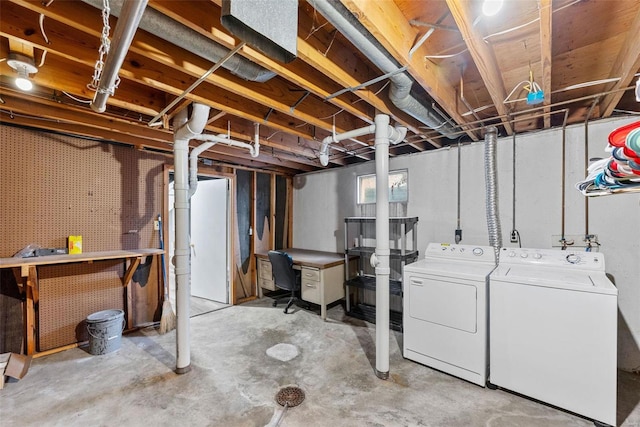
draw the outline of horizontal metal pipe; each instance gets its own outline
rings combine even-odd
[[[105,61],[99,83],[94,96],[93,100],[90,105],[94,111],[101,113],[106,110],[106,103],[110,95],[114,94],[115,86],[119,71],[123,63],[147,4],[149,0],[132,0],[125,3],[122,10],[121,16],[118,20],[114,33],[110,50]]]

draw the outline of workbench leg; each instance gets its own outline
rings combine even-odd
[[[38,284],[37,271],[35,266],[29,266],[29,269],[27,279],[27,285],[25,289],[24,315],[26,355],[33,355],[36,351],[36,340],[37,336],[36,315],[35,304],[37,303],[38,289]]]
[[[133,313],[133,307],[131,289],[129,285],[132,279],[133,274],[139,265],[141,261],[142,257],[137,257],[130,260],[130,264],[125,273],[122,279],[124,290],[124,305],[126,324],[126,329],[129,330],[133,328],[133,321],[132,317]]]

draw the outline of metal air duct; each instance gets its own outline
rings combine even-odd
[[[221,24],[234,35],[262,53],[271,58],[284,63],[288,63],[294,60],[297,56],[298,0],[222,0],[222,7]]]
[[[367,31],[353,14],[337,0],[311,0],[312,6],[319,12],[358,49],[384,73],[389,74],[397,71],[401,67],[386,51],[374,37]],[[401,110],[433,129],[450,138],[455,138],[456,129],[444,118],[430,106],[424,104],[411,93],[413,82],[412,78],[405,73],[398,73],[389,77],[390,82],[389,99]]]
[[[497,165],[497,128],[493,126],[486,127],[484,156],[485,170],[486,194],[486,212],[489,240],[490,245],[494,248],[496,266],[499,260],[499,253],[502,246],[502,239],[500,218],[498,206],[498,188]]]
[[[210,61],[216,63],[228,53],[228,49],[197,32],[159,12],[151,8],[146,8],[138,27],[185,50]],[[234,56],[225,62],[223,67],[235,75],[246,80],[260,82],[265,82],[275,76],[276,74],[240,56]],[[125,0],[110,0],[111,15],[119,16]],[[103,6],[102,0],[82,0],[86,3],[99,9]]]

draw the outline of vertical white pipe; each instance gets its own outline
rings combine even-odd
[[[330,143],[353,137],[375,133],[376,190],[376,249],[370,260],[371,266],[375,268],[376,278],[376,375],[382,379],[388,379],[389,373],[389,334],[390,301],[389,287],[390,265],[389,230],[388,172],[389,144],[397,144],[405,138],[407,129],[403,127],[393,128],[389,126],[390,118],[386,115],[376,115],[373,125],[344,133],[327,137],[323,141],[319,157],[321,162],[325,167],[328,163],[328,148]]]
[[[212,146],[215,145],[215,142],[206,142],[193,149],[190,154],[189,169],[189,187],[188,198],[190,199],[195,193],[197,189],[198,183],[197,175],[198,165],[198,156]]]
[[[389,213],[388,190],[389,126],[389,115],[375,115],[375,142],[376,182],[376,247],[375,251],[376,293],[376,375],[382,379],[387,379],[389,375],[389,310],[390,304],[389,285],[390,267],[389,258],[390,254],[389,243]]]
[[[176,350],[177,354],[176,367],[176,372],[182,374],[190,371],[190,340],[189,336],[190,286],[190,258],[189,231],[190,213],[188,195],[189,188],[188,181],[188,139],[174,141],[174,168],[175,210],[175,254],[174,258],[176,281],[176,315],[177,319],[176,336]]]
[[[177,115],[174,124],[174,176],[175,204],[175,254],[174,258],[176,282],[176,315],[177,319],[176,332],[176,373],[183,374],[190,371],[190,324],[189,320],[190,312],[190,252],[189,231],[190,221],[188,152],[190,139],[201,133],[205,126],[209,111],[209,107],[202,104],[193,104],[192,116],[187,122],[186,113],[181,112]]]

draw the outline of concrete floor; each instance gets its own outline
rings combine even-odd
[[[296,309],[293,314],[284,315],[281,307],[273,308],[269,297],[250,303],[226,308],[192,318],[192,371],[184,375],[175,375],[175,331],[161,336],[151,327],[123,337],[121,350],[110,354],[94,357],[82,349],[73,349],[34,360],[27,376],[20,381],[7,384],[0,394],[0,423],[3,427],[16,426],[262,426],[275,424],[279,415],[283,414],[280,426],[351,426],[489,426],[493,427],[532,426],[556,427],[593,425],[590,421],[505,391],[485,389],[401,358],[402,334],[391,332],[390,380],[383,381],[374,376],[375,326],[344,316],[341,306],[330,308],[328,321],[324,323],[314,311]],[[640,426],[640,376],[621,372],[619,376],[618,425]],[[280,386],[296,384],[304,390],[306,398],[302,404],[283,412],[273,399]],[[272,347],[278,344],[295,345],[294,351],[274,351]]]

